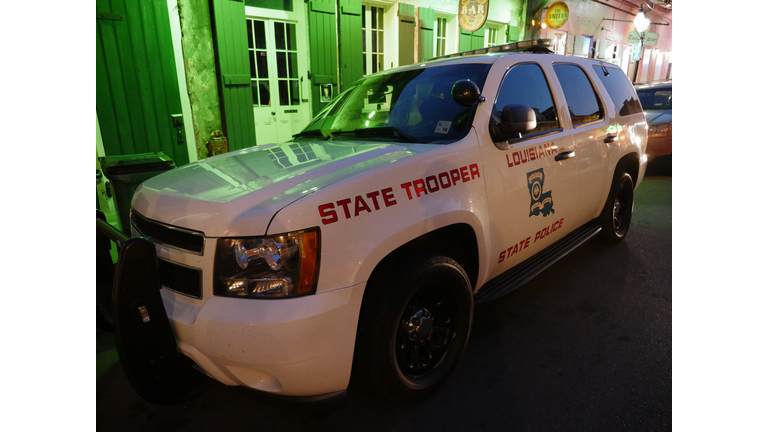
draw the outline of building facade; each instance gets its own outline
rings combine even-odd
[[[641,0],[572,0],[568,1],[502,0],[141,0],[97,0],[97,156],[163,151],[173,157],[178,166],[216,154],[217,130],[227,139],[225,150],[231,151],[268,143],[289,141],[333,98],[363,76],[439,56],[537,37],[554,39],[558,54],[596,58],[619,65],[630,78],[638,82],[672,78],[672,15],[664,0],[643,3],[652,22],[640,60],[633,61],[632,22]],[[467,31],[459,24],[461,8],[467,6],[488,14],[483,26],[474,31]],[[154,108],[162,98],[163,109]]]

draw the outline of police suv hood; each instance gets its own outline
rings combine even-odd
[[[646,109],[644,110],[646,117],[647,123],[650,125],[657,125],[668,124],[672,123],[672,109]]]
[[[207,237],[249,236],[264,235],[274,214],[287,205],[317,190],[367,171],[434,149],[438,145],[343,141],[302,141],[259,146],[214,157],[171,170],[151,178],[140,185],[133,198],[132,208],[147,218],[175,226],[204,232]]]

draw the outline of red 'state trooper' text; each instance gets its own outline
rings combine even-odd
[[[389,187],[381,190],[371,192],[351,198],[347,198],[317,206],[324,225],[334,223],[340,220],[340,214],[344,215],[345,219],[356,217],[365,212],[370,213],[386,207],[390,207],[398,204],[393,192],[393,188]],[[459,183],[467,182],[481,177],[477,163],[469,165],[428,176],[423,179],[417,179],[400,185],[405,191],[409,201],[437,191],[455,186]]]

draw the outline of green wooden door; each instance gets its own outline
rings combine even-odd
[[[419,31],[419,54],[418,58],[420,62],[434,57],[434,29],[435,15],[433,9],[420,7],[419,10],[419,20],[420,24]]]
[[[161,151],[174,160],[178,167],[189,162],[188,150],[184,138],[183,127],[180,133],[173,125],[172,115],[181,115],[182,111],[171,37],[167,2],[163,0],[97,0],[96,51],[96,107],[106,155],[113,156]]]
[[[230,151],[251,147],[257,145],[253,107],[253,101],[246,18],[245,13],[245,4],[240,0],[212,0],[213,26],[214,42],[219,68],[219,77],[222,105],[222,126],[227,137]]]
[[[409,4],[399,3],[398,18],[399,16],[399,34],[398,38],[399,42],[398,50],[399,52],[399,66],[409,65],[414,63],[414,45],[415,23],[415,7]]]
[[[340,10],[340,15],[339,19],[340,23],[340,65],[341,87],[340,91],[344,91],[352,85],[355,81],[363,76],[363,61],[361,57],[363,50],[361,34],[362,32],[362,4],[361,0],[339,0]]]
[[[313,116],[328,104],[321,101],[321,87],[328,84],[333,85],[335,95],[338,90],[337,83],[337,62],[338,56],[336,36],[336,17],[334,0],[309,0],[308,17],[309,21],[310,66]]]

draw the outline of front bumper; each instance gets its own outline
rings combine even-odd
[[[226,298],[212,295],[212,252],[202,256],[189,254],[138,238],[123,237],[111,239],[119,244],[120,256],[111,284],[97,272],[97,302],[114,328],[121,363],[133,386],[142,397],[154,403],[178,402],[180,397],[167,387],[186,379],[196,381],[203,376],[185,363],[190,359],[209,376],[227,385],[240,385],[282,396],[313,396],[338,394],[346,389],[350,379],[358,319],[365,283],[299,298],[266,300]],[[183,265],[201,268],[203,285],[201,298],[193,298],[163,286],[158,276],[158,258]],[[109,226],[97,221],[97,264],[110,255],[102,250]],[[157,379],[158,374],[163,375],[174,369],[183,369],[181,380]],[[146,365],[170,358],[171,364],[159,370]],[[149,310],[150,323],[142,323],[141,305]],[[180,389],[185,396],[193,394],[193,388]],[[111,296],[112,302],[103,302]]]
[[[307,396],[325,394],[346,390],[350,378],[358,318],[364,289],[364,283],[348,288],[292,299],[264,300],[211,297],[203,301],[192,299],[167,289],[161,290],[164,305],[177,339],[179,351],[190,358],[211,377],[226,385],[240,385],[275,394],[294,396]]]

